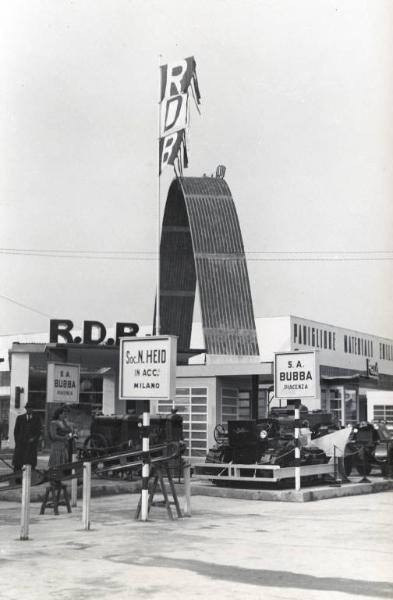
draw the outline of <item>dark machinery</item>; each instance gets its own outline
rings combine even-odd
[[[393,425],[382,422],[378,423],[361,422],[354,426],[348,445],[348,452],[352,457],[352,467],[353,465],[361,476],[366,477],[370,474],[373,467],[380,467],[383,476],[388,477],[393,477]]]
[[[137,451],[142,449],[142,418],[135,415],[97,415],[93,417],[90,429],[90,435],[86,438],[83,447],[78,449],[78,461],[93,460],[97,458],[126,451]],[[183,440],[183,418],[174,411],[167,415],[150,415],[150,430],[149,443],[151,447],[174,442],[181,442],[183,448],[179,455],[183,454],[185,447]],[[107,468],[101,475],[105,477],[118,477],[133,478],[133,470],[109,469],[111,463],[107,463]],[[170,462],[172,474],[181,475],[181,459]],[[113,465],[116,467],[116,460]]]
[[[339,425],[334,422],[332,414],[321,410],[309,411],[307,407],[303,405],[300,405],[299,412],[299,416],[302,426],[310,429],[312,439],[316,439],[339,429],[340,429]],[[282,432],[293,432],[294,407],[290,405],[286,407],[274,407],[271,409],[270,416],[278,420]]]
[[[267,418],[256,420],[244,420],[228,421],[227,431],[221,424],[216,427],[214,433],[216,444],[207,454],[206,462],[215,463],[257,464],[276,465],[283,467],[293,466],[295,462],[295,444],[293,422],[291,427],[289,420],[283,424],[278,418]],[[311,445],[301,445],[301,466],[306,465],[323,464],[329,462],[329,457],[320,449]]]
[[[91,425],[90,434],[86,439],[80,453],[84,456],[98,456],[104,453],[106,454],[114,450],[131,449],[139,449],[142,445],[141,426],[142,428],[142,418],[134,415],[98,415],[93,418]],[[173,441],[181,441],[183,438],[182,417],[175,412],[173,412],[168,415],[150,415],[150,445],[155,445]]]

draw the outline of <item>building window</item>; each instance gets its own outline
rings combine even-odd
[[[29,373],[28,401],[33,405],[33,410],[38,413],[43,423],[45,422],[46,396],[46,383],[47,375],[46,368],[39,366],[30,366]]]
[[[238,419],[251,419],[251,393],[247,390],[243,391],[239,390],[238,394],[239,400]],[[259,393],[258,396],[258,411],[260,406],[259,397]],[[258,414],[264,414],[259,412],[258,412]]]
[[[345,390],[344,395],[344,411],[345,425],[351,424],[355,424],[358,420],[358,408],[357,395],[355,390]]]
[[[10,400],[9,396],[0,396],[0,447],[1,445],[1,439],[8,439],[9,433],[9,420],[10,404]]]
[[[227,425],[228,420],[239,420],[239,390],[232,388],[222,388],[222,399],[221,420],[222,424]]]
[[[202,457],[206,456],[208,450],[207,445],[207,388],[191,388],[176,388],[175,407],[179,415],[183,416],[183,436],[187,446],[187,453],[189,457]],[[172,410],[172,402],[167,400],[159,400],[158,407],[158,413],[167,415]]]
[[[101,374],[92,373],[88,373],[81,373],[79,401],[80,404],[89,405],[94,410],[101,411],[103,406],[103,378]]]
[[[393,423],[393,405],[374,405],[373,410],[373,420],[378,422],[379,421],[383,421],[389,423]]]
[[[342,402],[343,388],[339,387],[340,388],[329,388],[329,412],[331,412],[333,416],[333,421],[336,423],[341,425],[343,420],[342,415]]]
[[[0,387],[6,387],[10,386],[10,371],[0,371]]]

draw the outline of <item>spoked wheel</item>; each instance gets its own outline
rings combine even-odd
[[[101,434],[93,434],[88,436],[84,442],[83,449],[87,451],[93,457],[99,457],[103,453],[102,451],[109,447],[106,438]]]
[[[223,425],[219,424],[214,428],[214,436],[215,442],[219,445],[223,444],[224,440],[227,436],[227,433]]]

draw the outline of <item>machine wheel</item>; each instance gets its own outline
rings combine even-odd
[[[105,449],[109,446],[108,445],[106,438],[101,434],[96,433],[98,434],[93,434],[87,437],[84,443],[84,449],[88,450],[101,449]]]

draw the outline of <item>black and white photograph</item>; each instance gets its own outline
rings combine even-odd
[[[393,2],[389,0],[4,0],[0,1],[0,525],[0,596],[2,600],[360,600],[389,600],[393,595]]]

